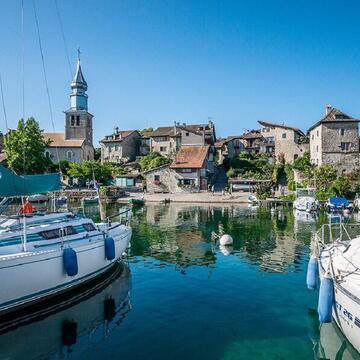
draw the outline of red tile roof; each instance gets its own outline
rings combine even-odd
[[[179,150],[176,156],[175,161],[171,164],[170,168],[176,169],[185,168],[202,168],[207,157],[209,146],[205,145],[199,145],[201,146],[193,145],[182,145]]]

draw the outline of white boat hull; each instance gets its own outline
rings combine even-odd
[[[350,293],[338,283],[334,281],[334,297],[335,301],[332,314],[333,318],[344,335],[356,350],[360,353],[360,299],[354,295]],[[320,269],[320,278],[321,280],[324,274],[324,269],[320,261],[319,267]]]
[[[60,244],[56,247],[52,246],[48,251],[47,249],[31,252],[25,252],[1,257],[0,264],[0,281],[1,285],[0,302],[0,313],[8,312],[41,300],[58,294],[82,284],[101,274],[108,269],[115,261],[121,257],[128,247],[131,236],[131,229],[124,226],[116,227],[113,232],[109,231],[109,235],[114,238],[115,246],[115,260],[106,260],[105,253],[104,239],[100,236],[87,238],[70,245],[76,251],[78,266],[78,274],[71,277],[66,274],[63,261],[63,250]]]

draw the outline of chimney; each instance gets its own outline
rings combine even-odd
[[[119,132],[119,128],[118,127],[114,127],[114,134],[118,134]]]
[[[178,134],[177,133],[177,123],[178,122],[174,121],[174,135]]]
[[[329,114],[329,113],[332,109],[333,108],[331,104],[326,104],[325,109],[325,115]]]

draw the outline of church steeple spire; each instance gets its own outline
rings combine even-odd
[[[80,51],[78,48],[78,55],[76,72],[72,81],[70,85],[72,92],[70,96],[71,102],[71,109],[82,110],[87,110],[88,108],[87,99],[88,101],[88,96],[86,93],[88,87],[82,72],[80,61]]]

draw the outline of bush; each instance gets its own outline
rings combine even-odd
[[[169,158],[165,157],[160,154],[156,152],[153,152],[148,155],[141,158],[139,162],[142,171],[145,171],[153,169],[166,164],[170,163],[171,160]]]

